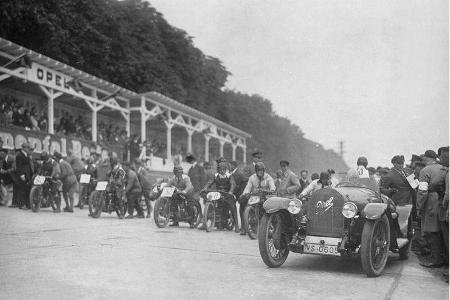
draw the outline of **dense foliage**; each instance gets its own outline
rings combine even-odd
[[[250,133],[254,136],[249,142],[249,151],[256,147],[264,150],[267,163],[274,169],[281,158],[291,160],[294,169],[306,168],[317,171],[332,167],[343,172],[347,167],[341,158],[334,152],[304,138],[301,130],[287,119],[277,116],[273,111],[270,101],[256,95],[248,95],[233,91],[223,91],[229,73],[219,59],[205,55],[193,45],[192,38],[184,31],[170,25],[159,12],[149,4],[140,0],[119,1],[115,0],[5,0],[0,2],[0,36],[124,87],[137,92],[157,91]]]

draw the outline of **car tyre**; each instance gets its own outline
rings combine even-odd
[[[285,262],[288,256],[289,252],[287,244],[281,241],[284,233],[282,232],[283,226],[282,221],[282,216],[281,212],[277,212],[272,214],[264,214],[261,219],[258,230],[258,242],[260,254],[264,262],[267,266],[272,268],[279,267]],[[273,240],[276,230],[280,231],[279,233],[278,241]],[[277,226],[282,226],[281,229]]]
[[[386,264],[389,252],[390,244],[390,228],[388,219],[385,214],[376,220],[366,220],[363,229],[361,240],[361,260],[363,269],[368,277],[378,277],[382,272]]]

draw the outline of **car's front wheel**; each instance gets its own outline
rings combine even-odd
[[[363,269],[368,277],[375,277],[380,275],[384,269],[388,257],[390,245],[390,228],[388,219],[386,215],[384,215],[376,220],[367,220],[364,225],[361,240],[361,260]]]
[[[259,224],[258,233],[258,241],[260,254],[265,264],[272,268],[281,266],[287,258],[289,253],[287,242],[285,239],[287,233],[283,231],[286,229],[283,223],[281,211],[271,214],[264,214]]]

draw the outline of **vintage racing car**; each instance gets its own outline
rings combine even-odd
[[[263,205],[265,212],[260,222],[258,233],[258,239],[260,254],[265,264],[270,267],[278,267],[282,265],[290,252],[340,256],[360,255],[363,269],[369,277],[379,276],[384,269],[390,250],[399,254],[401,259],[407,259],[413,234],[412,222],[410,216],[412,205],[396,205],[391,199],[364,186],[351,183],[342,183],[333,188],[322,189],[313,193],[309,199],[290,199],[278,197],[269,198]]]

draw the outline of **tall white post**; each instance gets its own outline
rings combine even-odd
[[[165,124],[167,128],[167,144],[167,160],[170,160],[172,158],[171,151],[171,130],[174,124],[170,122],[166,121],[164,121]]]
[[[220,150],[219,154],[220,152],[220,157],[223,157],[224,155],[224,147],[225,141],[221,140],[219,140],[220,146]]]
[[[236,151],[237,145],[233,143],[232,144],[232,160],[235,161],[236,159]]]
[[[54,134],[54,94],[53,90],[50,90],[50,92],[48,96],[48,109],[47,113],[48,119],[48,133],[50,134]]]
[[[147,117],[146,112],[145,98],[143,97],[141,97],[141,106],[140,110],[141,116],[141,141],[146,141],[146,121]]]
[[[126,127],[127,137],[130,137],[131,125],[131,116],[130,107],[130,103],[128,102],[126,106],[128,111],[128,117],[126,119]]]
[[[211,136],[208,135],[204,135],[205,139],[205,162],[209,162],[209,143]]]
[[[246,155],[247,147],[245,146],[242,147],[243,151],[243,163],[246,163],[247,161]]]
[[[91,128],[92,140],[93,142],[97,142],[97,111],[94,106],[94,109],[92,109],[91,116]],[[96,90],[92,90],[92,96],[93,98],[97,98],[97,95]]]
[[[194,131],[193,129],[187,128],[186,129],[188,135],[187,138],[187,151],[192,154],[192,138]]]

